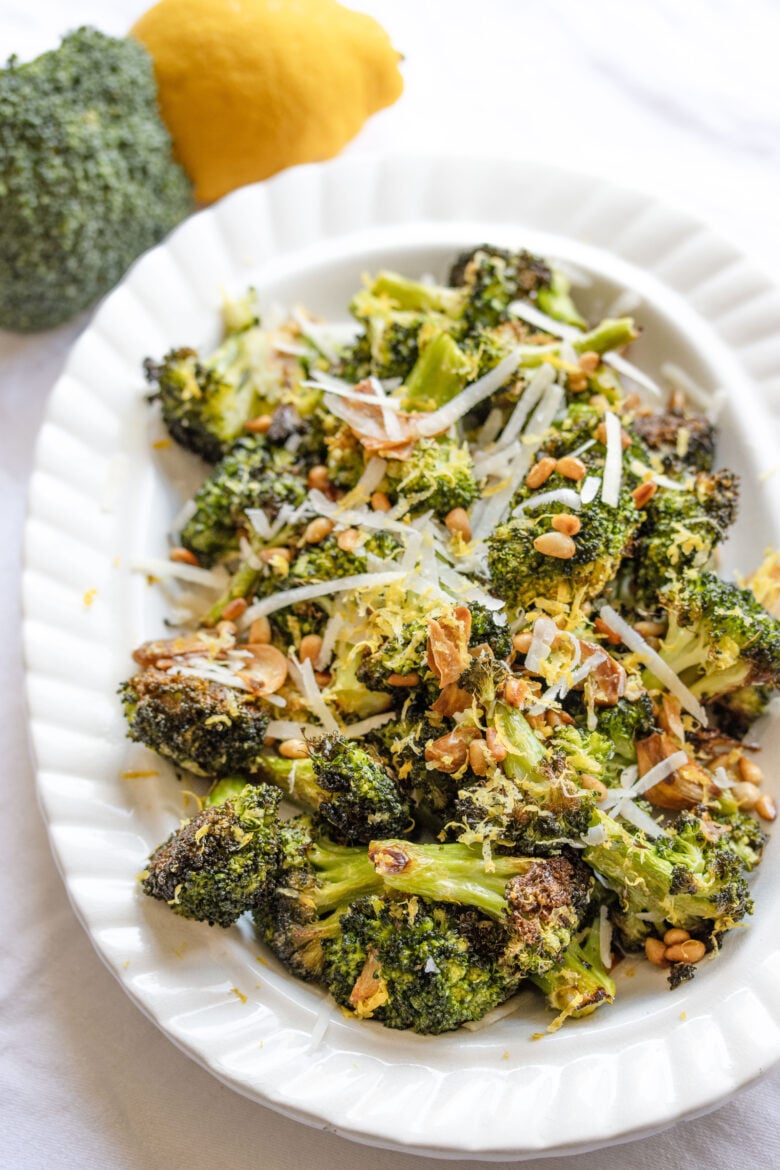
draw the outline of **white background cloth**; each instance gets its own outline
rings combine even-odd
[[[356,5],[381,18],[405,56],[406,94],[398,105],[373,119],[349,151],[400,149],[505,154],[556,161],[650,189],[707,220],[780,280],[780,93],[776,60],[780,38],[780,6],[771,0],[664,0],[630,4],[622,0],[548,0],[545,5],[523,0],[379,0]],[[183,1056],[130,1002],[95,954],[68,904],[36,806],[24,721],[19,640],[18,577],[26,482],[47,394],[84,319],[44,335],[24,337],[0,333],[0,512],[3,522],[0,604],[9,632],[0,716],[6,764],[0,835],[0,923],[0,1166],[23,1170],[104,1167],[114,1170],[200,1170],[217,1165],[234,1170],[292,1170],[313,1164],[322,1170],[358,1170],[369,1156],[376,1170],[433,1170],[434,1162],[361,1147],[288,1121],[229,1091]],[[710,1170],[780,1166],[780,1068],[708,1117],[680,1124],[662,1135],[578,1158],[584,1170]],[[14,51],[24,58],[55,45],[62,31],[92,22],[110,33],[121,34],[146,5],[135,0],[0,0],[0,59]],[[550,1170],[575,1164],[562,1158],[543,1163]]]

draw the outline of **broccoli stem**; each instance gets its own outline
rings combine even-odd
[[[570,288],[569,281],[559,272],[554,272],[549,286],[540,286],[537,292],[537,303],[539,308],[553,318],[562,322],[582,329],[586,328],[587,323],[578,311],[570,294]]]
[[[203,807],[207,808],[224,803],[226,801],[239,795],[247,784],[247,780],[240,777],[226,777],[215,782],[209,790],[203,802]]]
[[[503,703],[497,703],[495,711],[494,724],[508,752],[504,765],[504,770],[511,780],[520,778],[527,773],[541,779],[538,766],[545,756],[545,749],[520,711]]]
[[[280,756],[268,754],[263,756],[258,760],[257,773],[262,780],[277,787],[295,803],[312,812],[317,812],[327,796],[318,783],[312,763],[309,759],[287,759]]]
[[[436,311],[446,313],[452,312],[460,303],[460,295],[458,291],[433,284],[426,284],[405,278],[395,273],[384,271],[379,273],[371,286],[371,294],[378,297],[386,297],[399,309],[409,311]]]
[[[601,354],[618,349],[636,340],[639,334],[632,318],[610,319],[606,318],[593,329],[571,339],[571,344],[577,353],[594,352]],[[552,356],[559,356],[561,343],[547,345],[522,347],[521,365],[526,368],[538,367]]]
[[[239,598],[247,598],[251,597],[261,578],[261,572],[246,564],[240,566],[232,578],[228,588],[202,619],[202,626],[212,627],[220,621],[225,608],[230,602]]]
[[[404,409],[417,411],[436,409],[452,399],[464,388],[472,368],[468,360],[456,343],[448,333],[442,332],[425,347],[406,380],[406,392],[403,403]]]
[[[343,909],[357,898],[382,891],[383,880],[377,873],[365,849],[351,846],[340,846],[321,840],[312,844],[307,854],[307,858],[317,875],[318,883],[312,895],[318,914],[324,915],[339,908]]]
[[[531,980],[545,995],[550,1008],[561,1013],[548,1030],[556,1030],[567,1017],[580,1018],[591,1013],[604,1003],[613,1003],[617,986],[604,967],[600,952],[600,921],[597,917],[584,934],[570,944],[558,965],[541,974],[531,976]]]

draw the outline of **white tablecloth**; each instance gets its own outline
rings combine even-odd
[[[775,58],[780,40],[780,8],[770,0],[664,0],[634,5],[616,0],[550,0],[544,5],[502,0],[475,5],[472,0],[379,0],[359,6],[380,17],[405,55],[406,94],[398,106],[376,117],[348,150],[414,149],[506,153],[557,161],[649,188],[709,221],[780,279],[780,99]],[[232,1093],[187,1059],[139,1013],[95,955],[67,901],[33,797],[33,777],[27,745],[20,659],[18,585],[21,531],[34,440],[47,395],[84,320],[32,338],[0,333],[0,502],[3,524],[0,606],[10,624],[0,721],[6,758],[3,814],[0,820],[3,944],[0,950],[0,1165],[22,1170],[109,1167],[113,1170],[169,1170],[173,1167],[290,1170],[313,1164],[325,1170],[358,1170],[369,1156],[376,1170],[413,1170],[424,1161],[361,1147],[288,1121]],[[780,1165],[778,1126],[780,1069],[718,1111],[643,1141],[579,1158],[586,1170],[760,1168]],[[15,50],[23,58],[55,44],[62,31],[86,22],[120,34],[146,5],[134,0],[4,0],[0,8],[0,58]],[[571,1166],[570,1160],[553,1159],[546,1167]]]

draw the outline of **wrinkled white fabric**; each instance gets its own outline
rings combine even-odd
[[[780,95],[774,58],[780,38],[780,8],[770,0],[655,0],[654,4],[630,5],[613,0],[553,0],[534,6],[511,0],[476,5],[470,0],[379,0],[355,5],[380,17],[405,55],[406,93],[401,103],[373,119],[349,151],[397,149],[509,154],[553,160],[651,189],[714,224],[780,280],[780,166]],[[84,320],[47,334],[24,338],[0,333],[0,514],[3,520],[0,595],[7,636],[0,727],[5,748],[0,883],[0,1166],[21,1170],[170,1170],[175,1167],[286,1170],[315,1165],[321,1170],[360,1170],[369,1156],[375,1170],[417,1170],[426,1160],[364,1148],[291,1122],[231,1092],[186,1058],[138,1011],[100,962],[71,910],[36,806],[24,722],[19,641],[18,576],[26,483],[46,396]],[[780,1068],[718,1111],[649,1139],[578,1157],[582,1170],[749,1170],[780,1165],[780,1138],[777,1124]],[[133,0],[4,0],[0,7],[0,58],[15,50],[24,58],[55,44],[62,31],[86,22],[120,34],[146,5]],[[543,1166],[568,1170],[574,1162],[555,1157]]]

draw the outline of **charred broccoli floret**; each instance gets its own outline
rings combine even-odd
[[[408,460],[388,460],[385,480],[387,493],[393,502],[403,498],[412,502],[410,510],[412,515],[432,510],[438,518],[444,518],[452,509],[458,507],[467,508],[479,496],[470,453],[466,444],[461,445],[454,439],[445,436],[417,441]]]
[[[471,907],[504,926],[508,936],[503,958],[508,967],[521,976],[542,972],[557,961],[578,927],[590,896],[591,878],[585,869],[563,857],[535,858],[496,856],[486,865],[481,848],[458,844],[438,844],[422,845],[400,840],[373,841],[369,847],[369,856],[388,889],[438,902],[448,902]]]
[[[435,723],[429,718],[407,714],[371,733],[369,737],[374,748],[398,778],[399,786],[408,797],[415,821],[436,835],[454,814],[454,802],[460,782],[453,776],[434,767],[424,759],[427,742],[444,734],[447,729],[442,723]]]
[[[144,893],[168,903],[176,914],[227,927],[269,895],[274,885],[281,854],[277,810],[281,797],[278,791],[266,785],[246,785],[220,802],[211,805],[186,822],[152,853],[141,881]]]
[[[773,694],[773,687],[765,685],[747,685],[720,696],[713,703],[713,710],[718,728],[736,739],[741,739],[746,736],[754,722],[765,714]]]
[[[664,469],[668,474],[678,474],[686,471],[707,472],[712,468],[715,454],[716,438],[716,427],[706,416],[688,412],[682,409],[671,408],[664,411],[638,415],[633,421],[632,429],[644,442],[647,447],[661,458]]]
[[[613,1003],[617,987],[606,969],[601,955],[600,934],[600,918],[596,917],[594,921],[574,938],[557,964],[542,974],[532,976],[531,980],[545,994],[549,1008],[558,1013],[558,1017],[548,1030],[555,1030],[567,1017],[580,1018],[590,1014],[602,1005]]]
[[[780,681],[780,622],[761,606],[751,591],[725,581],[709,571],[682,577],[665,591],[661,599],[669,617],[669,628],[659,651],[665,662],[679,675],[697,698],[708,701],[753,684],[768,683],[776,687]]]
[[[489,646],[495,658],[501,660],[507,658],[512,650],[512,636],[505,616],[502,612],[491,609],[477,602],[471,602],[468,607],[471,613],[471,629],[469,645],[472,649],[485,645]]]
[[[543,311],[549,312],[550,307],[560,307],[568,291],[564,278],[558,273],[558,293],[553,306],[554,296],[549,296],[546,308],[542,298],[545,292],[552,294],[553,272],[545,261],[525,251],[515,253],[488,245],[482,245],[472,251],[461,254],[454,263],[450,272],[450,283],[462,290],[464,301],[462,319],[465,330],[471,332],[494,327],[509,317],[509,305],[519,299],[536,299]],[[578,325],[584,324],[571,303]]]
[[[264,738],[269,719],[266,709],[251,693],[205,679],[150,668],[136,674],[120,687],[130,738],[145,745],[171,760],[178,766],[200,775],[214,777],[253,772],[264,750]]]
[[[408,1029],[424,1034],[439,1034],[481,1017],[512,995],[519,979],[502,961],[503,930],[498,924],[484,919],[471,910],[431,903],[417,897],[405,899],[369,896],[356,901],[338,921],[338,933],[326,942],[324,979],[337,1002],[361,1018],[372,1018],[393,1029]]]
[[[294,458],[284,449],[273,449],[262,436],[251,435],[239,439],[217,465],[198,490],[193,500],[195,511],[183,526],[180,536],[182,545],[196,554],[200,562],[207,566],[236,552],[239,546],[239,531],[250,526],[245,514],[248,508],[260,508],[271,521],[275,519],[284,503],[297,508],[308,494],[305,481],[294,469]]]

